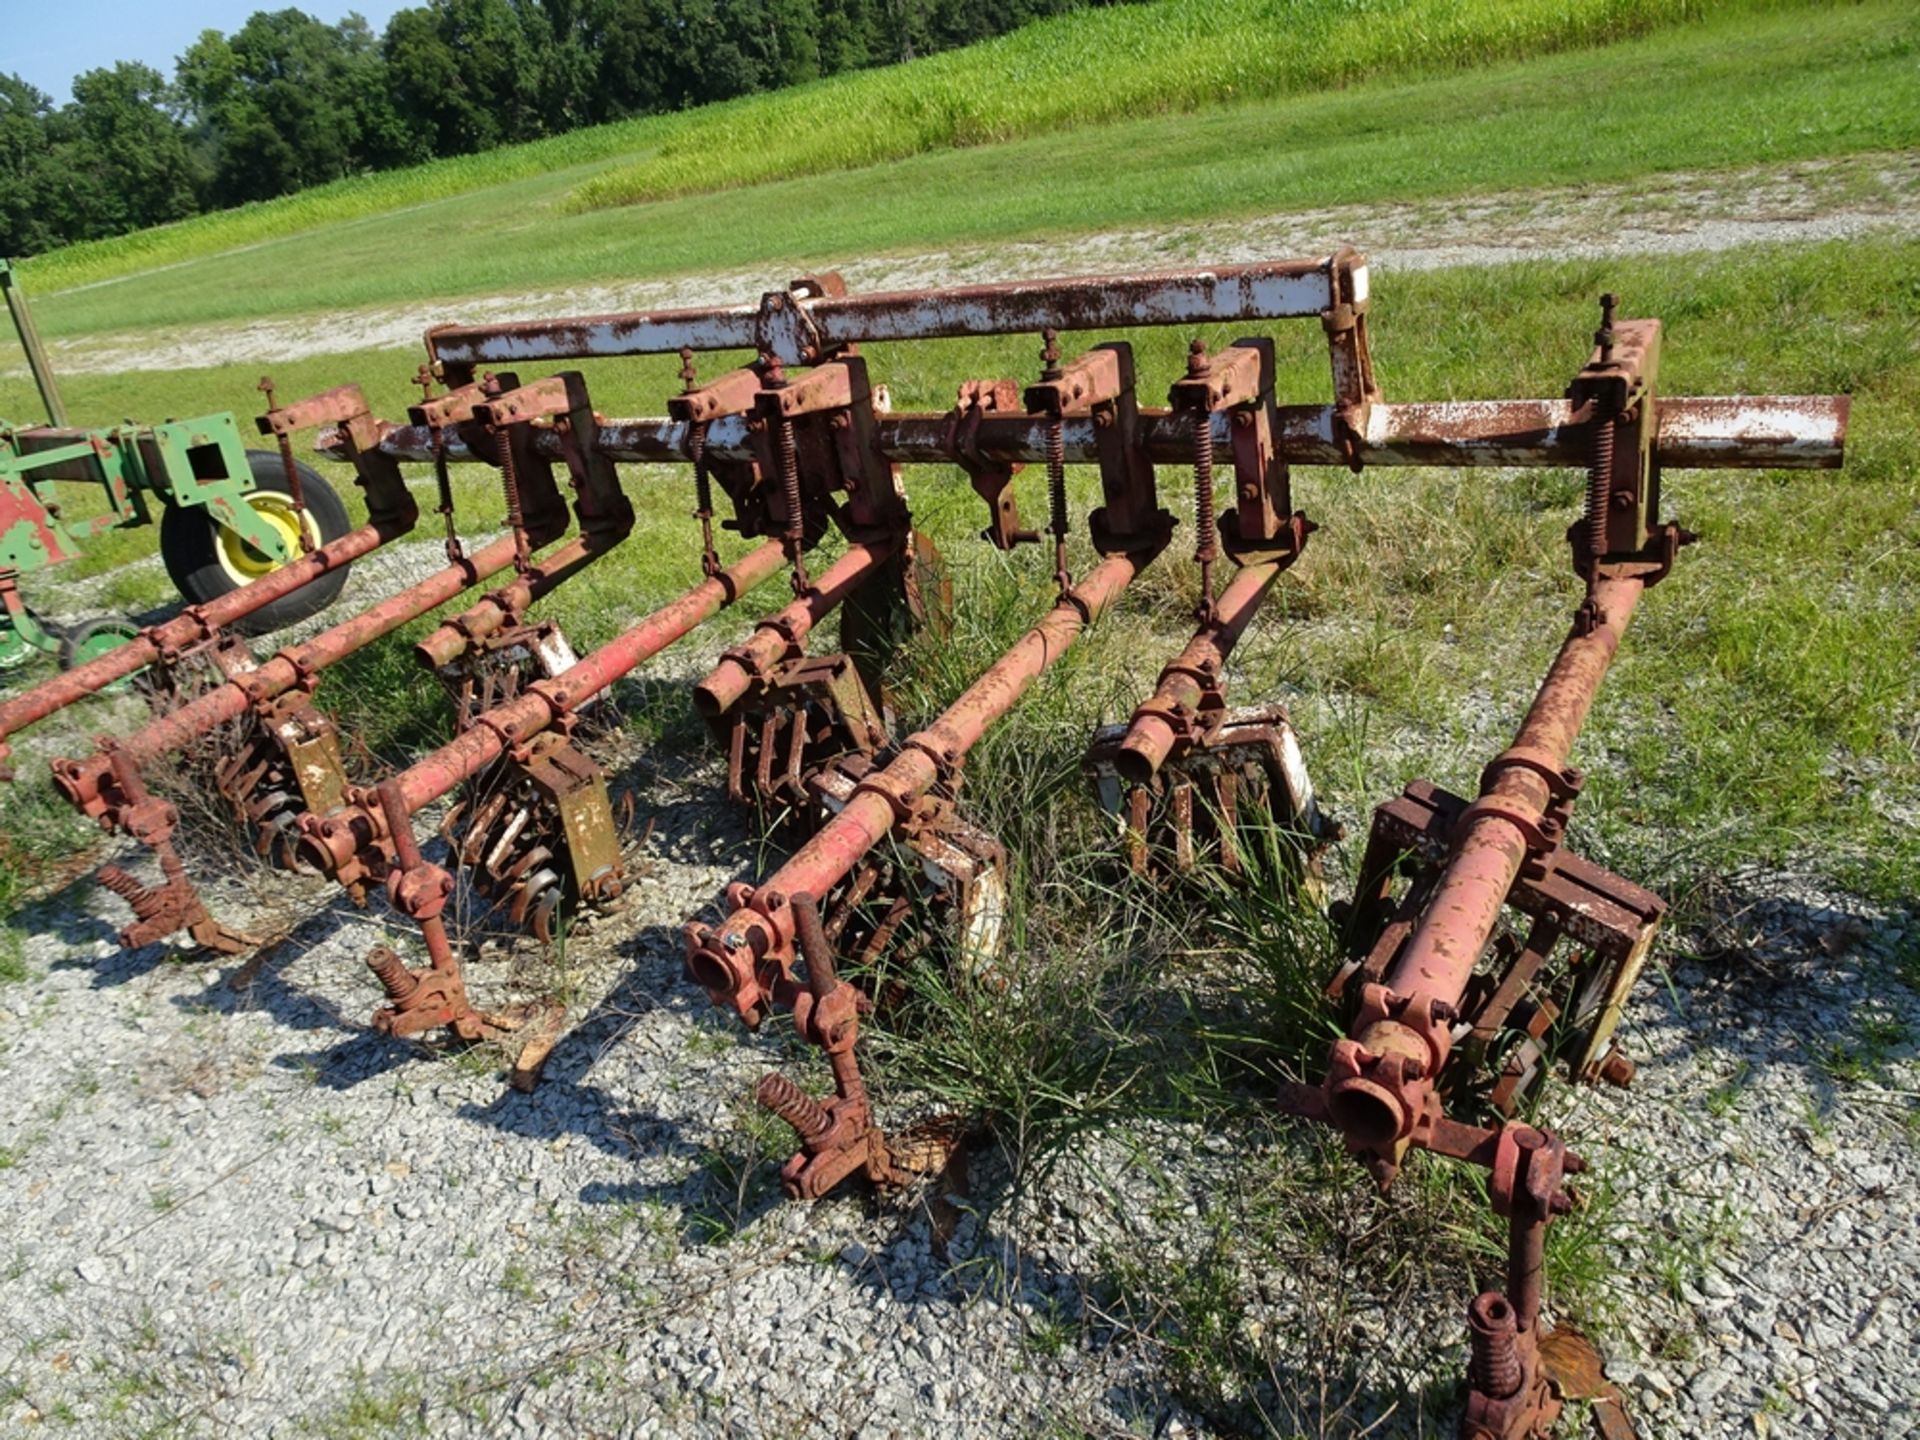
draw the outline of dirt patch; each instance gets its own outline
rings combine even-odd
[[[1620,186],[1545,189],[1425,202],[1359,205],[1090,235],[1074,240],[1080,269],[1113,271],[1203,263],[1235,263],[1355,245],[1381,270],[1423,270],[1524,260],[1712,252],[1755,243],[1828,241],[1878,233],[1920,233],[1920,154],[1894,154],[1733,171],[1671,174]],[[437,300],[260,321],[70,338],[52,345],[61,372],[102,373],[285,361],[369,349],[412,348],[431,324],[732,303],[780,278],[764,269],[720,272],[627,284],[585,285],[538,293]],[[1060,241],[1052,238],[900,256],[878,256],[838,262],[851,289],[869,292],[1037,276],[1059,271]]]

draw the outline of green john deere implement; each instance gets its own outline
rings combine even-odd
[[[232,591],[347,533],[350,523],[344,506],[322,476],[295,461],[283,441],[279,454],[247,450],[231,412],[144,426],[129,422],[107,429],[70,428],[51,368],[11,263],[0,258],[0,286],[50,423],[18,427],[0,419],[0,670],[18,667],[39,653],[55,656],[68,669],[135,635],[139,629],[131,620],[111,615],[60,626],[30,608],[19,589],[20,578],[74,558],[87,541],[108,530],[159,521],[161,558],[184,599],[200,604]],[[282,599],[255,611],[233,627],[251,635],[270,632],[320,611],[335,599],[348,573],[344,565]],[[58,496],[58,485],[95,488],[105,501],[72,519]]]

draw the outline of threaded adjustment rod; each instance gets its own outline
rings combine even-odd
[[[785,1076],[777,1072],[767,1072],[756,1086],[756,1097],[759,1103],[792,1127],[803,1145],[817,1141],[831,1129],[832,1120],[826,1109]]]
[[[377,946],[366,956],[366,963],[385,991],[390,1001],[396,1005],[402,1005],[419,989],[419,981],[395,952],[386,946]]]
[[[1477,1297],[1470,1305],[1468,1315],[1470,1344],[1469,1377],[1473,1389],[1497,1399],[1509,1398],[1518,1392],[1523,1382],[1523,1369],[1518,1351],[1516,1316],[1505,1296],[1495,1291],[1488,1291]]]
[[[713,542],[711,480],[706,461],[707,422],[695,421],[690,424],[688,442],[689,454],[693,467],[696,492],[695,518],[701,523],[703,551],[702,557],[703,573],[710,577],[719,573],[720,566]],[[697,374],[694,351],[688,347],[681,347],[679,354],[682,363],[679,374],[683,384],[683,394],[691,394],[697,387]]]

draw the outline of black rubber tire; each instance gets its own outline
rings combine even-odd
[[[141,634],[140,625],[129,618],[117,616],[101,616],[59,630],[60,640],[57,658],[61,671],[70,671],[95,656],[86,652],[90,641],[101,634],[114,634],[129,642]],[[144,673],[137,670],[132,676],[108,683],[103,689],[111,693],[126,689],[130,681]]]
[[[168,574],[183,597],[191,603],[204,603],[239,588],[241,583],[222,566],[217,551],[218,527],[205,507],[167,505],[160,520],[160,548]],[[265,635],[315,614],[330,605],[344,586],[350,566],[343,566],[232,624],[231,629],[246,635]],[[317,544],[326,544],[348,533],[352,526],[343,503],[326,479],[297,460],[306,510],[319,531]],[[278,454],[249,450],[248,456],[256,489],[288,494],[287,483]]]

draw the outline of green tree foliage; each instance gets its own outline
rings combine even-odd
[[[50,160],[49,123],[54,113],[51,98],[15,75],[0,73],[0,252],[34,253],[75,237],[67,228]]]
[[[171,83],[148,64],[121,62],[76,78],[71,102],[60,107],[19,77],[0,72],[0,254],[22,255],[282,194],[356,173],[485,149],[635,115],[672,111],[971,43],[1048,14],[1103,0],[428,0],[394,14],[378,38],[358,14],[330,26],[296,8],[256,12],[231,36],[207,29],[176,61]]]
[[[296,9],[255,13],[231,39],[209,29],[178,59],[177,80],[194,116],[193,134],[211,172],[210,201],[221,206],[287,193],[365,169],[378,168],[411,158],[403,127],[387,97],[384,68],[373,34],[358,15],[329,27]]]
[[[70,240],[103,237],[192,215],[201,208],[205,176],[178,117],[179,96],[157,71],[141,63],[123,62],[82,74],[73,81],[73,101],[55,111],[46,96],[13,75],[0,75],[0,248],[25,254]]]

